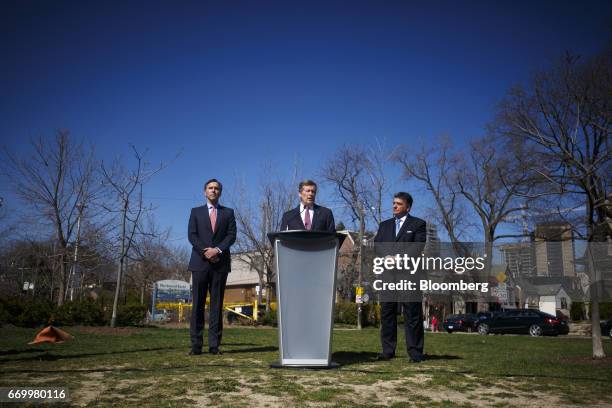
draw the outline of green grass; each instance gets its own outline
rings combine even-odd
[[[189,344],[188,329],[147,328],[114,335],[104,329],[94,332],[90,329],[66,328],[76,339],[63,344],[27,346],[37,330],[7,327],[0,329],[0,387],[66,387],[72,395],[70,405],[91,406],[177,407],[206,405],[234,407],[265,406],[418,406],[521,406],[537,399],[543,405],[559,404],[574,405],[612,404],[608,387],[612,380],[612,359],[594,362],[590,359],[591,341],[587,338],[533,338],[526,336],[487,336],[452,334],[427,334],[425,345],[429,360],[420,364],[410,364],[403,348],[398,349],[398,357],[388,362],[376,362],[376,354],[380,349],[377,329],[334,331],[334,360],[342,365],[336,370],[270,369],[269,364],[278,359],[277,333],[276,329],[230,328],[224,331],[223,356],[188,356]],[[607,354],[612,356],[612,342],[606,338],[604,345]],[[400,332],[399,344],[404,345]]]

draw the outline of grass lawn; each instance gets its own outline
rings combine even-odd
[[[5,327],[0,329],[0,387],[67,387],[72,398],[71,404],[82,406],[153,406],[157,407],[210,406],[238,407],[243,406],[465,406],[611,406],[612,358],[597,362],[591,359],[591,341],[587,338],[508,336],[484,336],[460,334],[426,333],[425,345],[429,361],[419,364],[410,364],[402,347],[393,361],[376,362],[379,345],[378,329],[353,330],[339,329],[334,331],[334,361],[343,364],[338,370],[269,369],[268,364],[278,359],[277,329],[260,328],[228,328],[224,329],[223,356],[188,356],[189,338],[187,329],[143,328],[120,329],[72,327],[64,328],[76,338],[64,344],[27,346],[37,330]],[[612,355],[612,341],[605,339],[604,344],[607,355]],[[400,329],[399,344],[404,344]]]

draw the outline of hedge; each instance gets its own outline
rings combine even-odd
[[[105,307],[100,301],[86,300],[66,301],[61,307],[46,300],[32,299],[25,300],[17,298],[0,299],[0,324],[10,324],[23,327],[35,327],[50,324],[59,326],[66,325],[81,325],[94,326],[107,325],[110,321],[112,309]],[[121,326],[142,325],[146,316],[147,306],[139,304],[129,304],[127,305],[120,305],[118,309],[117,324]]]

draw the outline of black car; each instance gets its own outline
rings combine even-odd
[[[479,319],[476,315],[472,314],[454,314],[446,317],[443,322],[443,326],[445,330],[449,333],[456,331],[465,331],[469,332],[476,331],[477,329]]]
[[[569,327],[567,321],[561,320],[554,316],[537,310],[524,309],[522,310],[509,310],[492,314],[489,318],[481,319],[478,326],[478,333],[485,335],[490,333],[497,334],[529,334],[535,337],[545,335],[557,335],[569,333]]]
[[[601,322],[601,331],[602,335],[606,335],[610,337],[612,340],[612,318],[610,319],[606,320],[608,321]]]

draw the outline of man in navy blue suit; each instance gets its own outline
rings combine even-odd
[[[284,213],[281,222],[281,231],[286,230],[307,230],[318,231],[335,232],[335,224],[333,214],[331,210],[325,207],[315,204],[315,200],[317,191],[317,186],[315,182],[311,180],[306,180],[299,183],[298,191],[299,189],[300,202],[299,206],[291,210]]]
[[[398,306],[401,304],[403,310],[405,337],[409,357],[412,362],[420,362],[424,360],[423,350],[424,346],[424,330],[423,323],[422,302],[381,302],[381,336],[382,352],[378,358],[382,360],[387,360],[394,357],[397,343],[397,318]],[[410,194],[405,192],[400,192],[394,195],[393,204],[393,218],[381,222],[374,240],[375,243],[380,243],[382,248],[390,245],[381,243],[392,243],[399,250],[406,250],[410,256],[419,256],[424,245],[402,245],[402,243],[426,243],[426,222],[419,218],[411,216],[409,212],[412,206],[413,200]]]
[[[217,179],[209,179],[204,186],[204,192],[206,199],[206,204],[191,210],[188,227],[188,239],[192,246],[192,252],[189,264],[189,269],[192,274],[192,281],[193,303],[190,327],[191,348],[190,355],[197,355],[202,354],[204,322],[204,307],[206,302],[207,292],[210,292],[208,344],[210,354],[221,354],[220,347],[223,326],[222,311],[224,293],[227,276],[231,269],[231,258],[230,247],[235,242],[237,233],[236,222],[233,209],[222,206],[218,203],[222,192],[222,185]]]

